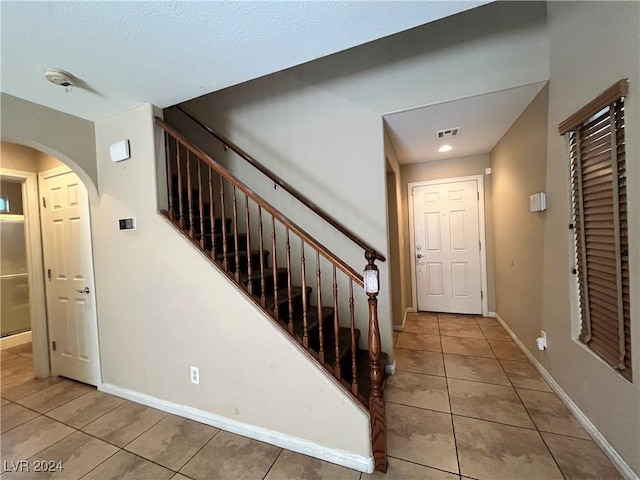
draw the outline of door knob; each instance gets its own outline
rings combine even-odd
[[[417,257],[418,259],[423,258],[423,255],[419,253],[418,252]]]
[[[90,293],[90,288],[87,286],[85,286],[84,289],[77,290],[75,291],[79,293],[83,293],[87,294]]]

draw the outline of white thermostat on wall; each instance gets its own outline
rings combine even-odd
[[[530,196],[530,212],[540,212],[546,210],[546,196],[544,192],[540,192]]]
[[[130,140],[126,139],[119,142],[110,145],[110,157],[113,162],[119,162],[130,158],[130,150],[129,141]]]
[[[133,218],[126,218],[120,219],[118,220],[119,224],[119,230],[135,230],[136,228],[136,221],[135,217],[131,217]]]

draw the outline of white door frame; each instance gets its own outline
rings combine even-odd
[[[31,326],[34,364],[34,373],[37,378],[45,378],[50,376],[50,368],[48,344],[48,332],[44,276],[43,257],[41,239],[40,214],[37,174],[32,172],[0,168],[0,174],[3,176],[22,180],[23,209],[25,214],[25,236],[27,243],[26,248]]]
[[[90,238],[92,254],[91,262],[93,285],[93,293],[96,312],[95,316],[96,348],[97,348],[96,355],[97,369],[98,373],[97,386],[102,385],[102,373],[99,334],[99,325],[97,317],[97,297],[93,251],[93,233],[91,227],[91,203],[88,189],[84,180],[70,167],[65,165],[44,171],[37,173],[38,183],[49,177],[67,173],[73,173],[78,176],[79,180],[87,191],[87,206],[89,219]],[[48,337],[48,321],[45,326],[47,338],[47,358],[49,365],[49,373],[50,371],[50,355]],[[44,263],[41,265],[43,287],[45,283]],[[45,292],[45,301],[44,305],[45,311],[47,311],[46,296],[46,289]],[[37,202],[38,211],[40,206],[39,201],[40,199],[38,195]],[[41,248],[41,258],[43,263],[44,261],[44,256]],[[42,234],[40,229],[40,236]]]
[[[412,290],[412,305],[413,311],[417,312],[417,291],[416,280],[415,249],[414,212],[412,194],[412,188],[417,187],[467,181],[476,181],[478,186],[478,191],[480,196],[478,212],[479,230],[479,235],[482,246],[480,252],[481,288],[483,293],[482,300],[482,316],[489,316],[488,307],[486,246],[485,225],[484,192],[483,175],[467,176],[425,181],[413,182],[409,183],[407,195],[409,210],[410,246],[409,258],[410,258]]]

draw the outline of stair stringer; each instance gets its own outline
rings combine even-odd
[[[365,472],[373,472],[369,414],[363,406],[340,386],[338,382],[260,308],[223,272],[213,265],[206,255],[166,221],[164,225],[169,230],[158,239],[158,251],[171,253],[158,259],[163,286],[157,293],[158,297],[173,296],[177,307],[154,312],[154,329],[174,328],[177,321],[185,335],[176,336],[174,348],[182,349],[180,364],[165,368],[159,359],[145,366],[146,377],[163,377],[162,382],[150,382],[143,379],[111,379],[106,368],[102,390],[118,395],[249,437]],[[190,385],[188,373],[191,364],[200,368],[200,385]],[[181,313],[181,305],[188,304],[188,314]]]

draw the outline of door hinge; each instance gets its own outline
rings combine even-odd
[[[481,290],[480,294],[481,292],[481,300],[483,300],[483,291]]]
[[[478,191],[477,193],[477,198],[478,202],[480,200],[480,196]]]
[[[481,251],[482,248],[482,244],[480,240],[479,242],[479,248]]]
[[[52,341],[52,350],[55,351],[57,350],[56,342],[54,341]]]
[[[42,204],[43,208],[47,208],[46,201],[46,197],[42,197]]]
[[[52,271],[51,269],[47,269],[47,277],[49,281],[51,281],[52,275]]]

